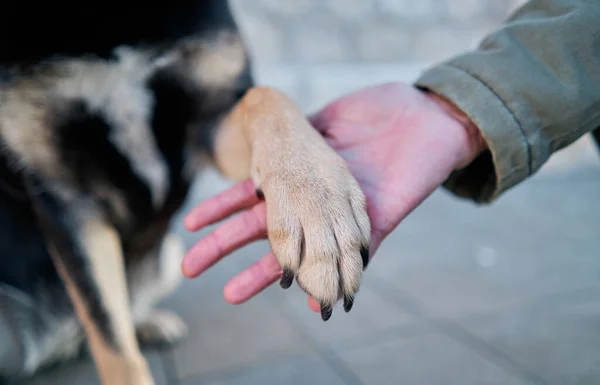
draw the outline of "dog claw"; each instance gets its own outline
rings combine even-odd
[[[291,285],[293,281],[294,277],[294,272],[291,270],[287,268],[283,270],[283,274],[281,279],[280,282],[280,286],[284,289],[288,289]]]
[[[321,304],[321,316],[323,321],[327,321],[330,319],[333,310],[331,306],[327,305]]]
[[[264,194],[261,189],[256,189],[255,192],[257,197],[262,200],[263,198],[264,200]]]
[[[362,246],[360,252],[363,264],[363,270],[366,268],[369,262],[369,247],[367,246]]]
[[[352,296],[346,296],[345,294],[344,299],[344,304],[343,304],[345,312],[348,313],[352,309],[354,302],[354,297]]]

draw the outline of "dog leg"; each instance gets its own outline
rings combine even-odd
[[[156,304],[162,301],[174,292],[182,278],[180,267],[185,250],[182,239],[173,233],[169,233],[165,236],[157,254],[152,253],[129,270],[128,282],[132,299],[134,319],[136,323],[137,336],[141,345],[172,345],[181,341],[188,335],[188,328],[184,320],[174,312],[154,308]]]
[[[102,384],[107,385],[152,385],[153,381],[147,363],[139,350],[131,316],[120,241],[117,232],[95,213],[80,206],[78,202],[69,202],[68,207],[50,194],[42,192],[36,194],[36,208],[41,226],[47,238],[51,255],[59,273],[64,282],[77,314],[85,329],[88,341]]]
[[[251,176],[258,194],[264,196],[266,201],[268,236],[272,250],[283,268],[282,287],[289,288],[295,276],[300,287],[320,302],[322,319],[326,321],[331,316],[332,308],[340,298],[344,297],[344,309],[348,312],[352,307],[361,282],[362,272],[367,263],[370,237],[370,223],[367,215],[365,198],[357,182],[349,171],[344,160],[329,147],[323,138],[310,124],[293,102],[281,92],[267,87],[255,87],[248,92],[225,120],[215,139],[215,161],[218,168],[228,177],[239,180]]]

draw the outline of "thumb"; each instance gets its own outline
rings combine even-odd
[[[330,122],[335,120],[337,115],[339,117],[338,107],[339,101],[335,101],[325,106],[320,110],[309,115],[307,118],[310,124],[318,131],[325,136],[330,128]]]

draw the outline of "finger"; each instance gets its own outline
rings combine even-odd
[[[309,296],[308,299],[308,304],[312,311],[317,312],[315,313],[320,313],[320,305],[318,301],[313,298],[314,297]]]
[[[337,100],[330,103],[324,107],[320,110],[307,117],[307,119],[312,126],[324,136],[327,136],[328,131],[331,127],[331,122],[336,120],[342,113],[341,109],[343,109],[344,103],[342,103],[338,100]]]
[[[250,207],[260,201],[259,197],[251,179],[240,183],[214,196],[207,199],[198,205],[185,216],[184,223],[185,227],[190,231],[195,231],[219,221],[243,209]]]
[[[273,253],[269,253],[240,273],[228,282],[224,289],[224,296],[226,301],[231,304],[240,304],[245,302],[256,295],[276,281],[279,280],[282,274],[282,270],[278,262]]]
[[[265,237],[267,229],[266,226],[266,212],[265,203],[261,202],[250,209],[235,217],[218,227],[213,231],[198,241],[185,255],[182,262],[182,272],[187,278],[192,278],[197,276],[205,271],[225,256],[249,243]]]

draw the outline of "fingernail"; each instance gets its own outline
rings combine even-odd
[[[189,231],[193,231],[195,224],[192,218],[193,217],[187,216],[184,219],[184,227]]]
[[[184,258],[181,263],[181,270],[184,276],[188,278],[192,278],[194,275],[192,269],[192,267],[188,261],[187,258],[184,257]]]
[[[284,289],[288,289],[291,285],[293,281],[294,277],[294,272],[291,270],[287,268],[286,267],[283,271],[282,277],[280,281],[280,286]]]

